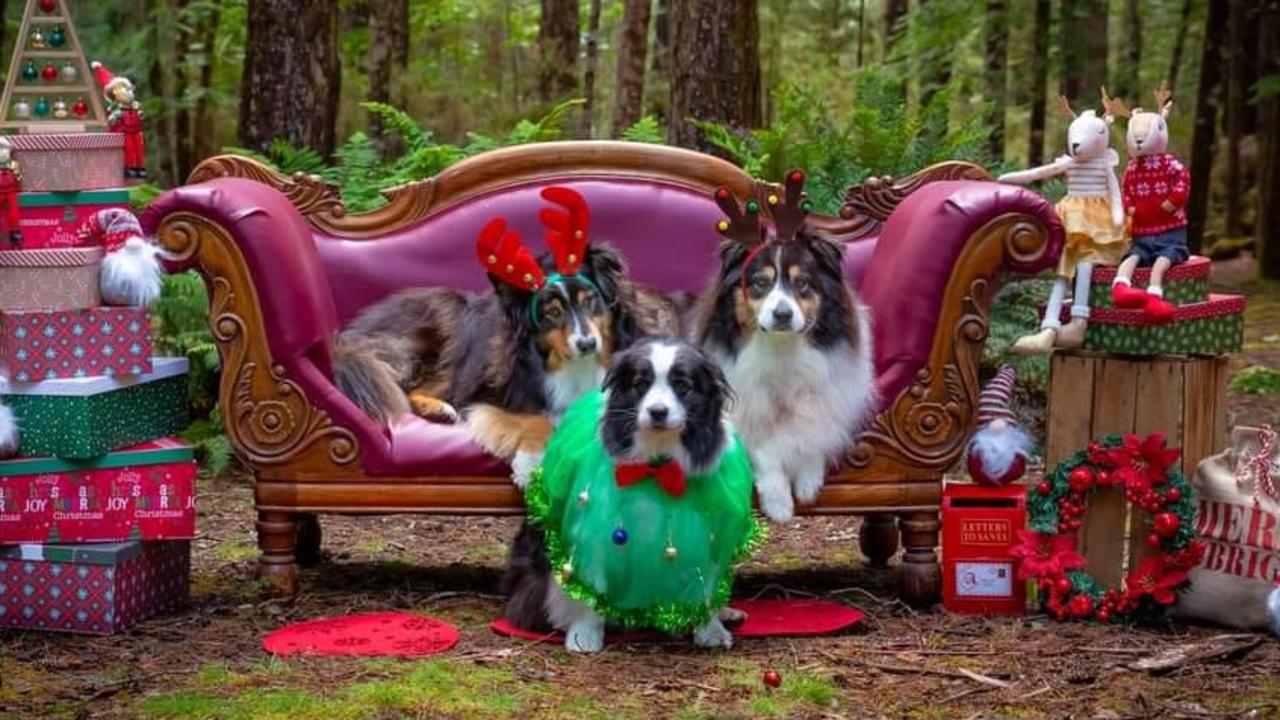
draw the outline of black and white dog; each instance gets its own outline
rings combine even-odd
[[[715,467],[733,439],[726,413],[731,400],[731,390],[720,368],[708,356],[689,344],[673,339],[649,339],[614,357],[604,381],[605,407],[598,434],[606,453],[617,464],[643,463],[658,456],[672,458],[691,477]],[[533,631],[559,630],[565,633],[565,647],[572,652],[595,652],[603,647],[606,619],[585,604],[566,595],[552,575],[543,530],[526,523],[515,540],[502,586],[510,598],[504,614],[514,626]],[[692,634],[695,644],[704,647],[732,647],[732,635],[724,624],[743,620],[744,613],[724,606]]]
[[[793,518],[795,502],[812,503],[824,483],[827,464],[847,448],[876,405],[870,314],[844,281],[841,245],[821,235],[805,222],[809,202],[803,193],[804,173],[793,171],[787,175],[784,199],[775,194],[748,201],[744,208],[726,189],[717,190],[716,201],[728,217],[718,225],[726,239],[721,248],[721,270],[716,283],[700,298],[693,320],[694,341],[721,364],[738,398],[731,417],[755,464],[756,485],[761,511],[774,522],[788,522]]]

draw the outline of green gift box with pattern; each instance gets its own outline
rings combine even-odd
[[[1162,286],[1164,299],[1178,306],[1206,302],[1208,298],[1209,276],[1212,264],[1208,257],[1193,256],[1185,262],[1171,267],[1164,276]],[[1092,270],[1089,303],[1095,309],[1112,309],[1111,288],[1117,272],[1117,267],[1097,266]],[[1150,280],[1150,268],[1139,268],[1134,271],[1131,281],[1132,287],[1146,289]]]
[[[142,375],[59,379],[28,383],[11,382],[0,377],[0,394],[11,408],[18,422],[21,437],[19,451],[20,455],[44,455],[74,459],[91,458],[119,448],[173,435],[183,429],[188,422],[186,398],[188,362],[186,358],[158,358],[153,358],[153,371]]]
[[[1174,354],[1211,356],[1239,352],[1243,341],[1243,313],[1246,300],[1240,296],[1210,294],[1207,301],[1178,306],[1171,323],[1156,325],[1145,323],[1142,310],[1094,309],[1091,314],[1084,344],[1084,349],[1119,355],[1145,356]]]

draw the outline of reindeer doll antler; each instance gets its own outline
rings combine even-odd
[[[589,214],[587,203],[580,193],[562,186],[552,186],[541,190],[541,196],[544,200],[561,206],[565,209],[543,208],[539,213],[540,222],[547,228],[545,239],[553,254],[556,267],[560,274],[567,276],[575,275],[583,263],[588,242]]]
[[[1122,99],[1109,96],[1106,88],[1103,85],[1100,89],[1102,104],[1105,110],[1105,114],[1114,118],[1119,117],[1128,118],[1132,116],[1132,112],[1124,103]]]
[[[1154,95],[1157,106],[1157,110],[1162,116],[1167,118],[1168,114],[1171,110],[1173,94],[1166,79],[1154,92]]]
[[[502,282],[516,289],[534,291],[541,289],[547,280],[534,255],[522,245],[521,238],[517,232],[508,229],[506,218],[499,217],[491,220],[480,231],[476,242],[479,261],[488,273]]]
[[[1070,107],[1069,100],[1063,95],[1056,95],[1056,104],[1060,112],[1074,120],[1077,116],[1076,112]]]

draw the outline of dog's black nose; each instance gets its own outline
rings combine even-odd
[[[669,415],[669,409],[664,405],[652,405],[646,410],[652,422],[659,425],[664,424]]]
[[[578,351],[583,354],[594,352],[597,348],[597,339],[593,336],[576,338],[575,344]]]
[[[772,314],[775,320],[780,323],[790,323],[793,316],[793,311],[788,305],[782,304],[775,307]]]
[[[1071,146],[1071,154],[1074,155],[1078,153],[1079,145],[1081,144],[1077,143],[1072,143]]]

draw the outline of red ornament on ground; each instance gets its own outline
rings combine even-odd
[[[780,674],[774,670],[768,670],[763,673],[762,680],[765,685],[771,688],[776,688],[780,687],[782,680]]]

